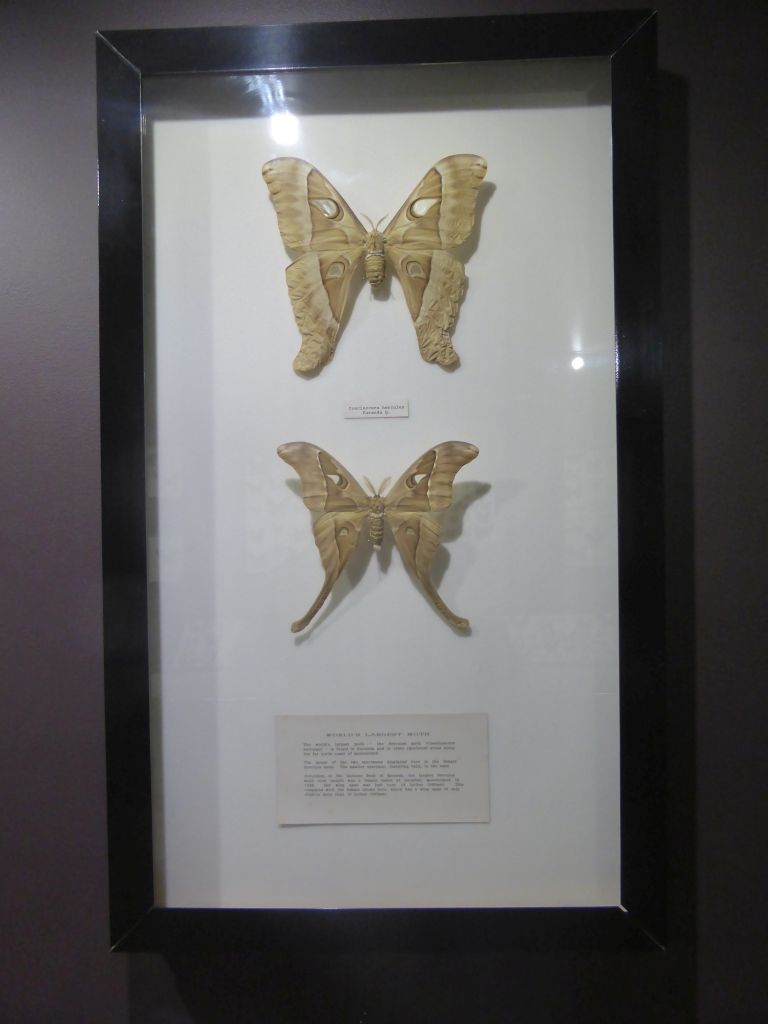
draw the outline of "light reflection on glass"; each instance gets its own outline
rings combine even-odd
[[[260,114],[270,116],[269,130],[271,137],[278,145],[291,146],[297,142],[300,136],[300,125],[297,117],[289,111],[282,80],[274,75],[251,75],[245,81],[245,92],[259,96]]]
[[[284,111],[286,107],[284,91],[281,80],[273,75],[252,75],[244,78],[245,91],[247,94],[254,93],[258,95],[261,101],[262,113],[269,114]]]
[[[581,356],[577,356],[572,359],[571,363],[571,367],[575,370],[580,370],[585,365],[584,360]]]
[[[298,140],[300,132],[298,119],[289,112],[286,111],[273,114],[270,119],[270,134],[272,138],[277,144],[286,146],[295,144]]]

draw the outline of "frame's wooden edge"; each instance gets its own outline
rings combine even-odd
[[[614,260],[617,343],[617,390],[619,550],[621,717],[622,849],[622,901],[660,942],[664,941],[666,914],[665,755],[665,555],[661,343],[659,319],[659,226],[657,172],[656,59],[656,17],[651,13],[612,57],[612,118],[614,173]],[[626,541],[643,536],[642,552]]]
[[[144,459],[143,350],[143,273],[141,151],[141,78],[135,67],[101,37],[97,36],[99,219],[100,280],[99,290],[101,409],[102,536],[104,596],[104,650],[109,869],[112,936],[123,934],[153,903],[153,874],[148,675]]]
[[[154,907],[121,936],[112,949],[121,952],[177,950],[323,950],[329,952],[430,950],[486,953],[508,949],[542,952],[556,949],[653,951],[661,948],[656,940],[621,907],[555,908],[372,909],[316,910],[286,909],[170,909]]]
[[[204,28],[102,31],[101,36],[132,64],[146,74],[170,74],[261,71],[386,64],[416,64],[437,62],[607,56],[617,52],[652,13],[649,9],[601,12],[597,22],[594,13],[572,12],[549,14],[507,14],[445,18],[390,19],[352,22],[313,22],[290,24]],[[435,31],[436,22],[451,22],[452,34]]]
[[[140,76],[142,71],[132,63],[109,38],[109,34],[98,30],[95,35],[97,58],[97,67],[102,59],[102,51],[110,51],[123,63],[132,70],[135,75]]]
[[[641,593],[658,601],[652,632],[622,644],[622,906],[613,908],[317,911],[185,910],[154,907],[146,631],[146,551],[128,524],[144,520],[144,409],[134,401],[143,377],[141,165],[141,85],[142,75],[376,64],[589,56],[612,58],[614,95],[617,285],[645,260],[655,274],[654,113],[647,110],[655,67],[655,15],[648,10],[601,14],[515,15],[436,20],[463,24],[450,41],[434,30],[436,19],[264,27],[102,32],[97,35],[99,144],[100,318],[102,341],[102,452],[111,920],[114,950],[244,947],[294,948],[320,944],[325,948],[501,948],[660,948],[664,927],[665,852],[655,839],[664,812],[663,661],[663,521],[654,497],[661,495],[661,420],[657,322],[657,281],[644,280],[638,297],[617,287],[617,343],[630,328],[642,341],[634,358],[624,346],[617,374],[619,429],[640,461],[619,472],[619,515],[626,513],[639,490],[642,500],[635,513],[659,558],[640,579]],[[637,583],[637,567],[626,550],[619,565],[623,601]],[[632,225],[644,224],[642,258],[638,253]],[[640,659],[642,672],[632,674],[629,652]],[[593,29],[604,18],[599,44]],[[647,724],[658,726],[649,742]],[[365,45],[365,60],[353,58]],[[397,34],[409,31],[407,46]],[[642,730],[634,716],[642,709]]]

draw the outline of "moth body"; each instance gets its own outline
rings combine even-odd
[[[365,244],[364,266],[367,281],[374,287],[378,287],[383,281],[385,274],[385,237],[375,229],[367,234]]]
[[[376,493],[370,500],[371,502],[368,514],[369,532],[369,539],[375,550],[379,550],[383,539],[384,527],[385,507],[382,498]]]

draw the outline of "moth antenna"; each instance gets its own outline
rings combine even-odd
[[[370,217],[369,217],[365,214],[361,214],[361,217],[367,222],[373,232],[376,230]]]
[[[385,214],[376,224],[374,230],[378,230],[379,226],[387,219],[388,215]]]
[[[377,494],[376,490],[368,478],[364,476],[363,479],[370,491],[372,496]]]
[[[380,496],[382,496],[386,487],[391,481],[391,477],[386,477],[382,482],[377,493]]]

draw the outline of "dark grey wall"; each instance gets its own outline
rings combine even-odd
[[[2,363],[2,663],[2,930],[4,980],[0,990],[0,1021],[13,1022],[347,1022],[682,1022],[695,985],[701,1024],[749,1024],[767,1019],[764,902],[766,756],[765,571],[766,263],[768,155],[766,149],[768,6],[761,0],[694,2],[660,0],[660,38],[665,321],[667,333],[673,683],[671,692],[672,842],[675,887],[670,953],[636,956],[494,954],[484,957],[404,954],[292,957],[177,957],[109,955],[107,937],[100,618],[95,114],[93,36],[97,29],[632,6],[606,0],[498,0],[491,2],[412,0],[300,2],[296,0],[141,0],[128,4],[113,0],[3,0],[0,4],[0,256]],[[688,824],[695,824],[698,871],[694,902],[689,876]],[[696,720],[692,719],[692,665],[686,641],[695,638]],[[695,736],[699,756],[695,776],[682,752]],[[694,976],[694,925],[699,933]],[[695,592],[687,574],[695,562]]]

